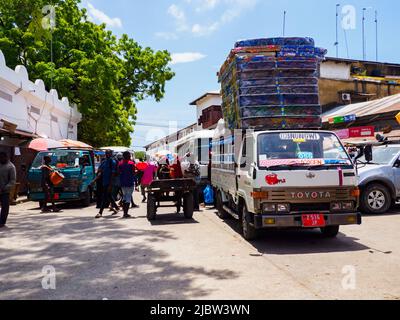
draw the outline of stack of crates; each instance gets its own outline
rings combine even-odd
[[[321,115],[322,111],[320,103],[318,83],[320,62],[324,59],[327,51],[323,49],[315,47],[313,38],[269,38],[240,41],[236,43],[234,48],[218,74],[222,89],[223,102],[222,106],[225,122],[230,129],[252,129],[256,130],[293,129],[316,129],[321,127]]]

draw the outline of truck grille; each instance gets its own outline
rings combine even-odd
[[[316,203],[314,202],[323,203],[329,203],[333,201],[349,200],[353,198],[351,195],[351,190],[348,188],[338,188],[316,189],[300,188],[302,189],[295,189],[269,190],[264,190],[268,192],[268,202],[289,203]]]
[[[291,211],[296,212],[301,212],[314,211],[317,213],[321,211],[330,211],[330,204],[328,203],[317,203],[297,204],[297,203],[291,205]]]

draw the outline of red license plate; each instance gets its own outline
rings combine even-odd
[[[326,225],[325,219],[323,214],[305,214],[307,215],[302,215],[302,221],[303,227],[325,227]]]

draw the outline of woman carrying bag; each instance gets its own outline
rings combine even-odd
[[[42,209],[42,213],[46,213],[51,211],[47,206],[47,202],[51,202],[52,206],[52,212],[61,212],[55,205],[54,198],[54,184],[56,183],[58,184],[62,182],[63,176],[59,173],[53,170],[50,166],[52,159],[48,156],[43,157],[44,163],[41,168],[42,176],[41,184],[45,195],[45,199],[41,208]]]

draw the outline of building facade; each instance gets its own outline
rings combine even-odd
[[[81,120],[81,116],[76,107],[71,107],[67,98],[60,99],[56,90],[47,91],[43,81],[39,79],[33,82],[29,79],[28,72],[24,66],[18,66],[13,70],[7,66],[3,53],[0,50],[0,151],[7,153],[17,169],[17,179],[19,191],[26,192],[26,176],[30,166],[36,154],[36,152],[27,148],[29,141],[38,137],[44,137],[56,140],[67,139],[77,140],[77,136],[78,124]]]
[[[81,120],[81,116],[76,107],[71,107],[67,98],[59,98],[57,90],[46,91],[45,86],[43,81],[39,79],[34,82],[30,81],[27,70],[24,66],[18,66],[13,70],[7,67],[3,53],[0,50],[0,118],[17,125],[17,129],[24,132],[50,138],[57,140],[66,139],[77,140],[77,128],[78,124]]]

